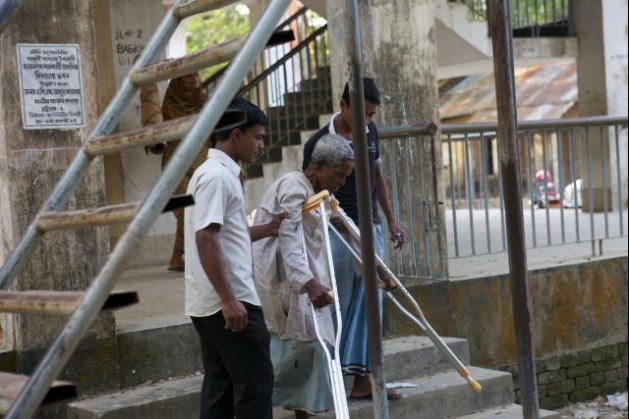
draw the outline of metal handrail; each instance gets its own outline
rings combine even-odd
[[[518,121],[518,130],[535,129],[568,128],[587,126],[601,126],[613,124],[616,125],[628,125],[628,115],[614,115],[610,116],[596,116],[556,119],[524,121]],[[453,124],[445,124],[441,125],[441,131],[443,134],[456,133],[471,133],[483,131],[497,131],[498,126],[497,122]]]
[[[203,89],[208,90],[210,85],[215,85],[228,68],[229,64],[227,64],[218,70],[205,80],[202,83]],[[281,30],[297,19],[301,16],[305,14],[308,9],[307,7],[303,7],[296,12],[277,26],[276,30]],[[245,87],[251,84],[259,82],[256,77],[255,79],[247,83]],[[238,94],[242,94],[239,90]],[[296,47],[298,47],[302,44],[300,44]]]
[[[258,84],[265,80],[272,72],[278,69],[296,55],[304,49],[320,35],[327,31],[327,23],[316,30],[292,49],[280,59],[257,76],[239,90],[238,94],[242,95],[248,92]]]
[[[568,128],[591,126],[605,126],[610,125],[629,126],[629,115],[613,115],[611,116],[597,116],[527,121],[518,121],[518,128],[520,131],[532,129],[545,129]],[[408,136],[423,136],[436,134],[436,125],[431,122],[426,124],[391,126],[379,128],[378,133],[380,139],[396,138]],[[480,123],[450,124],[441,124],[439,128],[442,134],[453,134],[457,133],[464,134],[493,131],[497,131],[498,127],[497,122],[484,122]]]
[[[303,7],[300,9],[284,21],[280,23],[277,27],[278,30],[287,26],[294,21],[295,21],[301,16],[305,14],[309,9],[307,7]]]

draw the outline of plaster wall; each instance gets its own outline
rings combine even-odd
[[[627,256],[565,266],[542,269],[529,272],[529,296],[534,333],[533,340],[536,360],[560,356],[574,352],[627,342],[628,334],[628,271]],[[413,287],[409,290],[419,303],[427,319],[441,336],[465,337],[469,342],[472,365],[491,367],[515,364],[517,360],[509,275],[475,278]],[[400,315],[394,307],[386,306],[384,329],[389,337],[417,334],[417,327]]]
[[[163,17],[165,11],[160,0],[110,0],[110,37],[116,88],[120,86],[132,67],[136,58],[147,44]],[[113,170],[108,173],[108,198],[111,203],[142,201],[161,173],[161,156],[147,155],[142,148],[134,148],[123,151],[118,157],[119,162]],[[171,212],[160,216],[131,260],[129,268],[165,263],[171,253],[175,224],[175,219]],[[136,94],[119,121],[118,131],[127,131],[141,126],[139,93]],[[174,37],[169,53],[174,56],[182,56],[182,30],[178,30]],[[158,83],[158,89],[162,98],[167,86],[167,81]],[[121,229],[115,232],[114,242],[125,231]]]

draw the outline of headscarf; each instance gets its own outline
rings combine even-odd
[[[182,83],[182,79],[187,76],[181,76],[170,81],[162,103],[161,109],[164,121],[166,121],[198,113],[204,104],[207,98],[206,93],[200,88],[192,90],[183,88]]]

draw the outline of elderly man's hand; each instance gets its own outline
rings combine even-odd
[[[302,292],[307,292],[309,297],[315,308],[321,308],[326,306],[333,302],[333,295],[328,288],[319,283],[313,278],[309,281],[303,286]]]

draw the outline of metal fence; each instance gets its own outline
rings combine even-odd
[[[511,14],[511,22],[514,36],[533,37],[564,36],[574,36],[573,13],[573,7],[572,0],[511,0],[510,4]],[[475,21],[488,21],[488,0],[451,0],[449,1],[465,4],[468,8],[468,19]]]
[[[529,249],[576,243],[591,243],[593,247],[608,239],[627,237],[628,156],[627,145],[627,116],[611,116],[540,121],[525,121],[518,125],[519,132],[520,168],[523,196],[525,240]],[[449,259],[507,252],[506,229],[496,123],[481,124],[445,124],[441,126],[441,176],[443,180],[445,217],[448,253]],[[419,202],[409,202],[411,191],[393,196],[393,208],[399,217],[401,207],[411,207],[406,211],[423,215],[422,202],[432,205],[433,197],[421,197]],[[406,130],[404,134],[390,135],[386,133],[402,127],[389,127],[381,129],[388,138],[423,135],[422,139],[431,140],[424,126],[419,130]],[[408,237],[408,248],[426,249],[425,236]],[[411,276],[429,276],[418,259],[410,271],[416,272]],[[407,147],[418,138],[407,137],[400,142],[400,147]],[[385,254],[388,263],[397,268],[397,256]],[[391,177],[394,169],[385,165],[385,176]],[[402,179],[394,179],[391,185],[393,189]]]
[[[250,73],[237,93],[264,109],[269,119],[265,147],[265,151],[252,166],[259,166],[264,162],[275,161],[281,156],[281,146],[300,143],[300,132],[318,127],[318,115],[331,112],[332,97],[331,78],[329,64],[329,47],[326,21],[308,8],[303,7],[277,26],[276,30],[291,30],[295,37],[294,41],[271,47],[266,49],[262,58]],[[205,87],[210,92],[219,81],[225,68],[203,82]]]
[[[627,236],[627,116],[582,118],[519,123],[520,164],[527,247],[531,248],[606,239]],[[506,251],[506,237],[502,193],[502,186],[495,124],[442,125],[442,141],[445,191],[446,219],[450,258]]]

